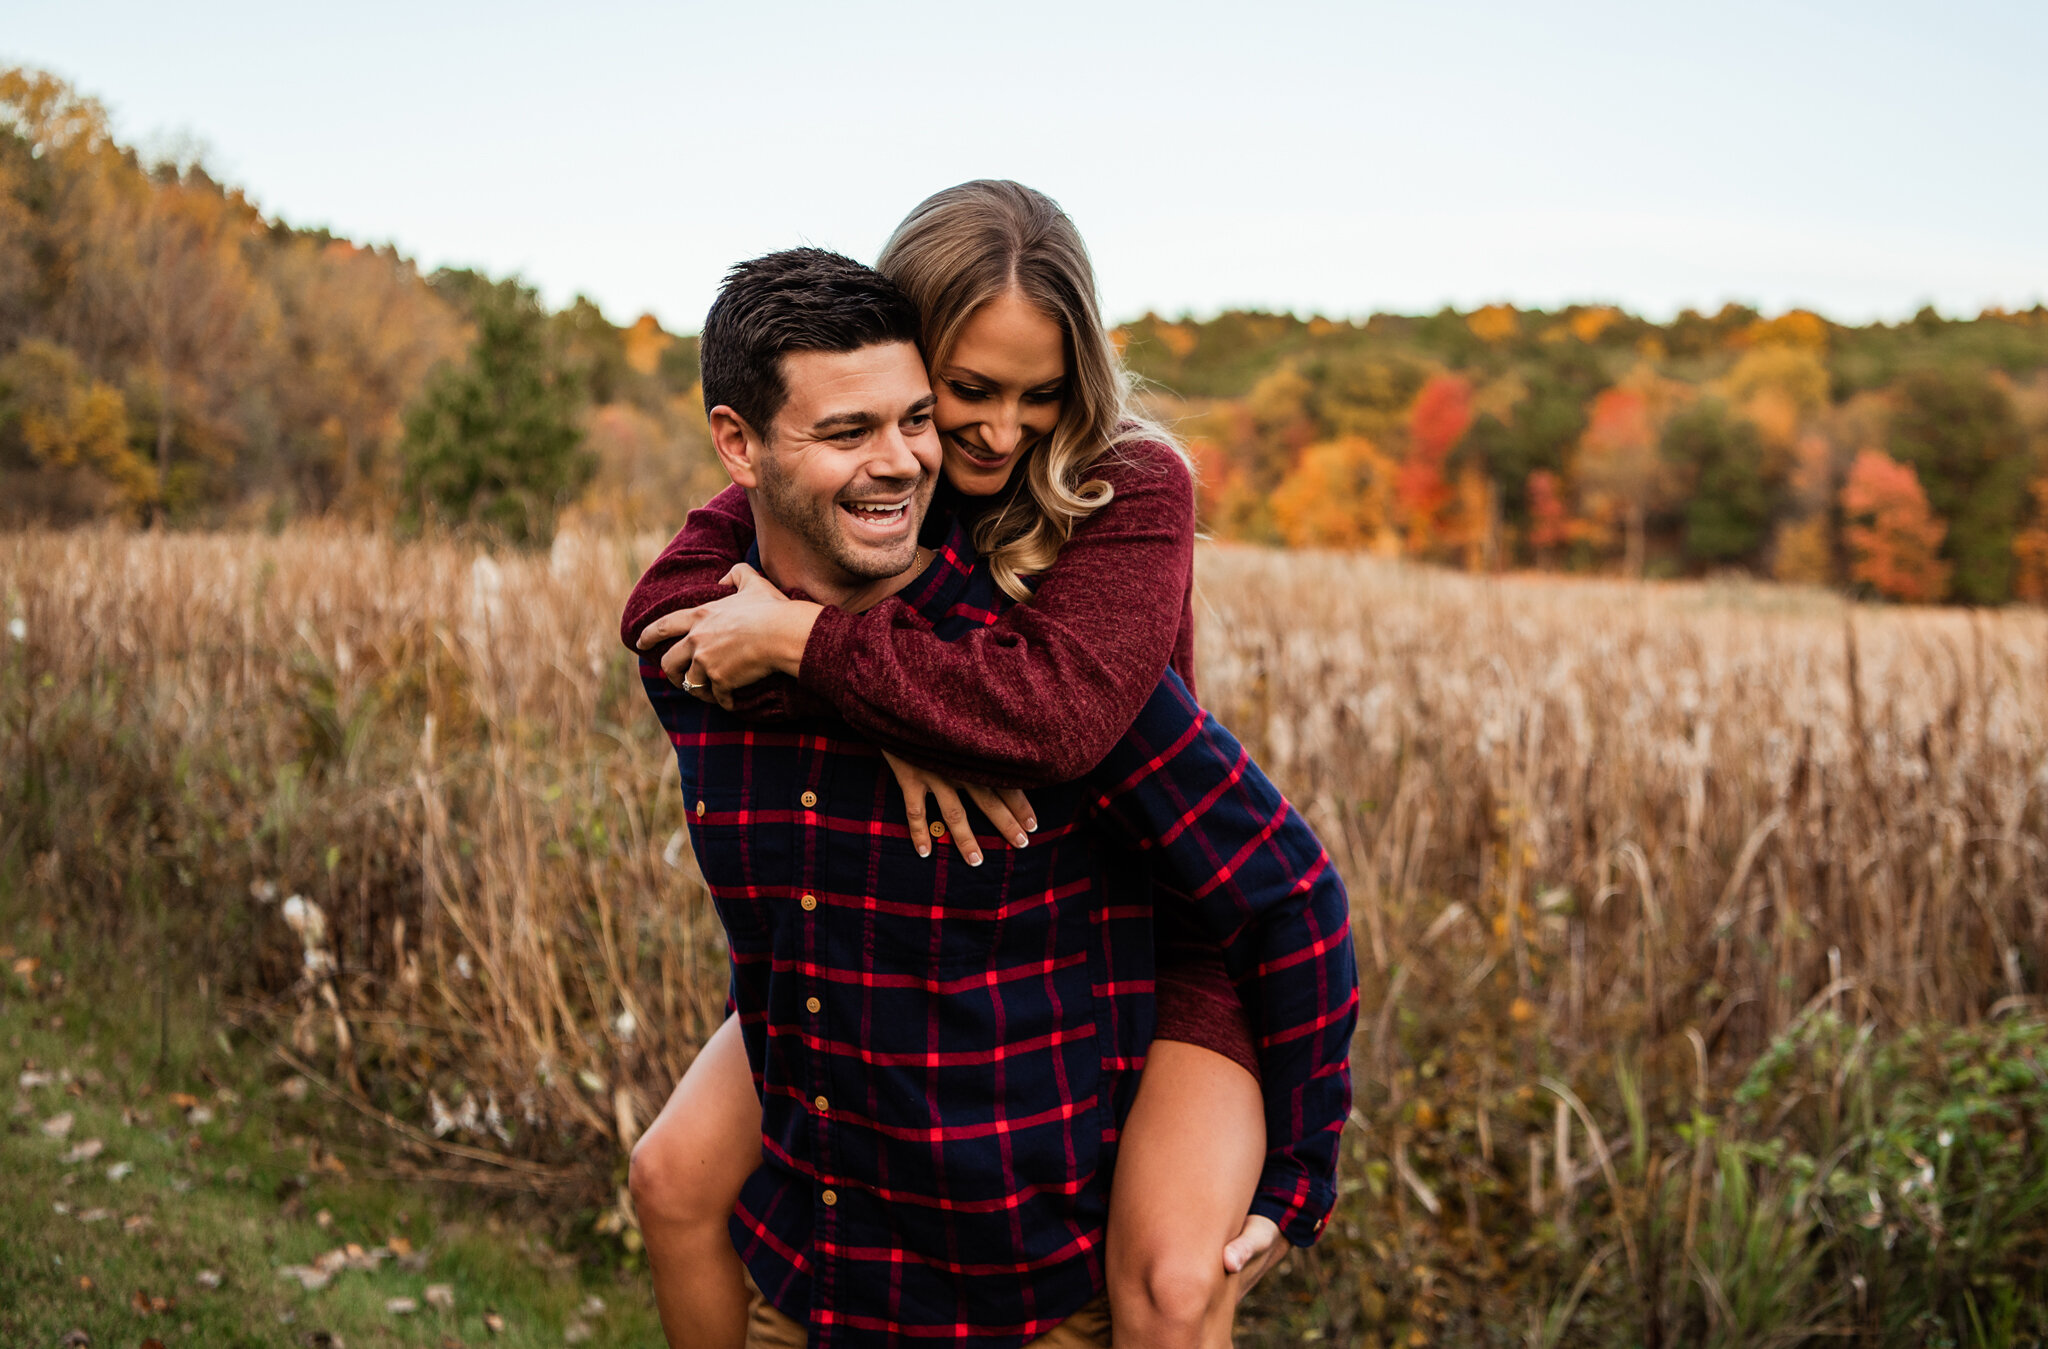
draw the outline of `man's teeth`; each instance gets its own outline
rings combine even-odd
[[[847,508],[852,512],[878,519],[889,519],[901,514],[904,509],[903,502],[892,505],[874,505],[855,503],[847,503]]]

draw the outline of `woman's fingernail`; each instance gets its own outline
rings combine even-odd
[[[920,858],[928,858],[930,855],[929,849],[921,842],[916,845],[916,849]]]
[[[1021,832],[1014,837],[1015,844],[1020,848],[1028,847],[1028,835]]]
[[[966,859],[970,866],[979,867],[982,863],[983,859],[981,854],[977,852],[968,854]]]
[[[1038,822],[1034,817],[1026,822],[1025,827],[1028,831],[1035,832],[1039,826]]]

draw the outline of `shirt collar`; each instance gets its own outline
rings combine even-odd
[[[901,599],[933,625],[947,616],[964,596],[982,564],[965,525],[957,514],[950,512],[928,516],[919,538],[933,551],[932,561],[895,597]],[[758,571],[761,567],[758,541],[749,547],[745,562]],[[791,597],[807,598],[794,590]]]

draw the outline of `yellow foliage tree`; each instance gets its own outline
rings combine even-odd
[[[1397,551],[1395,484],[1397,465],[1364,436],[1347,436],[1305,447],[1295,467],[1272,493],[1271,508],[1276,527],[1290,546]]]
[[[157,497],[157,473],[131,448],[125,400],[119,390],[87,376],[74,352],[53,343],[31,338],[0,363],[0,421],[17,422],[22,443],[38,462],[54,467],[90,469],[112,486],[128,509],[140,511]]]

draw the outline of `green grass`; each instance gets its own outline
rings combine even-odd
[[[196,998],[173,1008],[168,1053],[159,1071],[159,1030],[152,1000],[139,981],[53,959],[49,934],[0,924],[0,1101],[7,1101],[0,1150],[0,1345],[56,1347],[78,1329],[96,1346],[237,1346],[660,1345],[661,1339],[644,1271],[589,1235],[589,1215],[402,1177],[403,1158],[317,1090],[296,1102],[279,1086],[288,1073],[259,1043],[204,1015]],[[279,1266],[306,1265],[347,1244],[401,1251],[371,1270],[341,1269],[317,1292],[279,1275]],[[453,1308],[428,1305],[429,1285],[450,1285]],[[49,1137],[43,1125],[66,1113],[73,1121],[62,1138]],[[386,1309],[390,1299],[413,1298],[418,1310],[407,1316]],[[102,1145],[91,1159],[64,1160],[91,1139]],[[22,1086],[23,1073],[52,1075],[48,1084]],[[27,958],[43,962],[26,975],[14,967]]]

